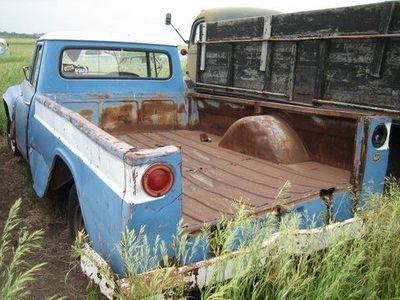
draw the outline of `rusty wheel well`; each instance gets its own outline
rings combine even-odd
[[[70,187],[73,183],[74,182],[72,174],[68,166],[60,156],[56,156],[54,160],[53,166],[51,172],[50,178],[48,186],[48,191],[57,191]]]

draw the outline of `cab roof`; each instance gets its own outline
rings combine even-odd
[[[40,37],[38,41],[52,40],[75,41],[85,41],[108,42],[135,43],[138,44],[147,44],[176,47],[176,45],[168,44],[164,44],[148,40],[141,39],[140,41],[134,39],[132,35],[127,34],[94,32],[65,31],[63,32],[54,32],[48,33]]]
[[[215,8],[204,10],[195,18],[197,19],[204,18],[208,22],[213,22],[232,19],[253,17],[268,16],[279,14],[281,14],[281,12],[273,10],[263,8],[245,7],[223,7],[221,8]]]

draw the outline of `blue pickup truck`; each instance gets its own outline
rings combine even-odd
[[[35,192],[41,198],[51,191],[68,188],[68,216],[71,235],[75,236],[78,230],[85,228],[90,241],[88,253],[110,266],[115,274],[124,277],[124,267],[116,246],[126,229],[138,231],[143,227],[151,244],[159,236],[166,244],[169,257],[175,256],[171,245],[181,220],[184,231],[192,238],[200,233],[204,225],[214,227],[222,217],[232,216],[233,203],[240,201],[249,206],[256,215],[262,217],[272,213],[279,215],[297,213],[301,215],[300,229],[305,233],[327,224],[339,228],[351,223],[353,216],[354,194],[365,196],[367,192],[382,192],[388,161],[388,138],[391,128],[391,118],[346,110],[318,108],[277,102],[191,91],[186,89],[182,77],[179,54],[175,46],[135,42],[129,37],[71,33],[53,33],[42,36],[37,42],[31,67],[25,68],[26,78],[21,84],[9,88],[3,96],[8,119],[8,137],[10,146],[15,155],[22,155],[29,163]],[[213,253],[200,251],[185,263],[187,279],[196,288],[208,283],[187,270],[194,268],[199,272],[212,264]],[[276,192],[287,180],[292,184],[283,209],[276,201]],[[110,285],[103,284],[102,291],[110,297]],[[90,276],[95,279],[98,274],[91,271]]]

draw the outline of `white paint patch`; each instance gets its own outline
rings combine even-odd
[[[113,296],[115,288],[115,283],[112,278],[113,278],[111,270],[109,266],[105,260],[87,244],[85,244],[81,258],[81,268],[84,274],[90,278],[93,282],[99,286],[101,293],[109,299],[113,299]]]

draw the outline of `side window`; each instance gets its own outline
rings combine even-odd
[[[204,26],[203,26],[205,22],[201,22],[195,25],[192,33],[191,40],[192,44],[195,44],[202,39],[203,31]]]
[[[170,74],[170,67],[169,60],[167,55],[163,53],[159,53],[151,52],[150,54],[149,52],[150,58],[150,67],[151,77],[156,78],[168,78]]]
[[[144,52],[125,51],[120,53],[120,60],[119,58],[120,65],[119,72],[123,72],[127,74],[134,74],[138,76],[136,77],[150,77],[148,75],[147,62],[148,60],[145,52]]]
[[[38,45],[37,47],[34,64],[33,65],[30,78],[30,83],[31,81],[32,86],[36,87],[38,79],[40,66],[43,50],[43,45]]]
[[[167,54],[159,52],[119,49],[87,49],[76,48],[72,49],[67,49],[63,51],[60,72],[63,77],[74,79],[128,79],[165,79],[169,78],[171,74],[170,65],[170,59]]]

